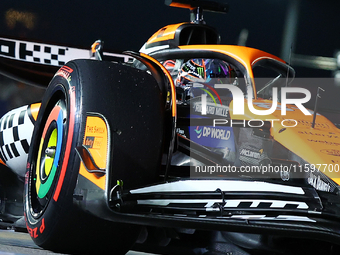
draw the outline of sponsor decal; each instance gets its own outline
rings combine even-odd
[[[199,144],[213,148],[227,148],[231,151],[235,151],[233,132],[231,127],[222,127],[202,126],[190,126],[189,131],[190,129],[190,139]]]
[[[260,159],[261,155],[263,151],[262,149],[258,152],[247,149],[242,149],[240,153],[240,156],[244,156],[256,159]]]
[[[219,128],[209,127],[204,126],[203,128],[200,128],[198,125],[195,130],[194,130],[197,135],[197,138],[200,138],[201,136],[214,139],[229,140],[231,135],[231,132],[232,131]]]
[[[298,119],[296,120],[295,120],[298,124],[300,126],[305,126],[310,127],[312,126],[312,122],[304,120]],[[317,128],[330,129],[330,127],[327,123],[323,123],[317,122],[315,124],[316,129]]]
[[[336,134],[329,132],[331,133],[326,134],[313,132],[311,131],[298,131],[299,134],[304,135],[314,136],[328,138],[336,139],[340,139],[340,138],[338,135],[334,135]]]
[[[105,126],[87,125],[86,127],[86,131],[87,133],[100,134],[104,133],[106,131]]]
[[[107,130],[104,122],[99,118],[91,122],[88,120],[91,120],[95,117],[88,117],[88,119],[86,127],[86,135],[84,139],[83,145],[89,149],[93,149],[100,150],[104,140],[104,135],[106,138],[107,134]],[[92,124],[94,123],[95,125]]]
[[[340,157],[340,150],[328,149],[324,149],[319,151],[325,154],[333,156],[337,156]]]
[[[198,125],[197,128],[194,130],[197,135],[197,138],[200,138],[202,135],[202,129],[201,127],[200,129]]]
[[[310,173],[310,175],[308,179],[307,178],[308,184],[312,185],[315,189],[322,191],[330,192],[331,187],[330,184],[326,183],[325,181],[321,180],[320,176],[317,176],[312,173]]]
[[[70,75],[73,71],[73,69],[71,69],[71,68],[67,66],[64,66],[60,68],[56,74],[57,75],[61,76],[65,78],[67,81],[70,77]]]
[[[340,143],[335,142],[325,141],[319,140],[307,139],[307,141],[311,142],[324,144],[332,146],[340,146]]]
[[[45,228],[45,222],[44,217],[41,222],[41,223],[40,227],[31,228],[26,224],[27,229],[29,234],[32,238],[36,238],[40,236],[38,235],[41,234],[44,232]]]
[[[94,144],[95,137],[88,137],[88,135],[85,139],[84,144],[85,147],[89,148],[93,148],[93,144]]]
[[[184,71],[195,77],[204,78],[205,78],[205,75],[204,68],[195,63],[190,61],[183,67],[183,71]]]
[[[215,104],[210,104],[208,103],[205,107],[205,113],[211,115],[215,115],[224,117],[228,118],[229,116],[229,107],[227,106],[219,105]],[[193,107],[195,112],[197,112],[201,113],[203,109],[202,108],[202,104],[200,103],[195,103]]]
[[[270,161],[264,149],[257,147],[257,148],[251,144],[244,144],[244,146],[240,148],[238,154],[239,154],[239,158],[242,166],[250,166],[255,168],[253,169],[257,169],[261,172],[266,172],[270,173],[274,169],[275,173],[279,173],[284,167],[285,166],[278,167],[270,165]]]
[[[105,171],[108,167],[108,156],[110,145],[109,136],[110,132],[105,120],[103,116],[98,114],[92,113],[86,119],[85,132],[82,144],[87,148],[93,159],[97,167],[103,171]],[[101,189],[105,190],[105,185],[106,181],[105,174],[100,176],[89,172],[84,163],[82,162],[79,170],[79,174],[83,176],[95,184]]]
[[[84,146],[88,148],[89,149],[100,149],[103,141],[103,137],[86,136],[84,142]]]
[[[198,75],[204,77],[204,68],[202,67],[197,67],[197,71]]]
[[[192,88],[197,88],[205,92],[207,94],[201,94],[201,104],[195,104],[194,107],[196,112],[200,112],[203,115],[211,114],[215,114],[215,108],[212,108],[213,104],[209,104],[209,106],[207,106],[207,95],[209,95],[212,100],[213,101],[215,106],[217,106],[217,103],[215,99],[216,96],[218,100],[221,107],[222,106],[221,110],[219,111],[223,111],[222,109],[226,109],[227,113],[228,111],[228,107],[224,106],[223,107],[222,101],[219,95],[213,86],[209,85],[205,83],[194,83]],[[203,72],[203,77],[205,76],[203,67],[201,68],[197,68],[198,73],[194,75],[201,77],[200,73]],[[227,116],[225,112],[223,116]],[[217,113],[222,114],[218,112],[217,110]]]

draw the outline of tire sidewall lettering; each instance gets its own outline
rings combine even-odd
[[[34,228],[29,227],[27,223],[26,226],[29,234],[32,238],[36,238],[40,236],[39,235],[43,233],[45,229],[45,220],[46,219],[42,218],[41,223],[39,227],[38,226]]]

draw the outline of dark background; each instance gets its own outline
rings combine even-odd
[[[11,36],[29,38],[33,40],[42,40],[48,42],[58,42],[68,45],[89,47],[97,39],[105,40],[105,48],[112,50],[131,50],[138,51],[151,35],[165,25],[189,20],[189,10],[165,6],[163,0],[132,0],[120,1],[114,0],[108,1],[70,0],[50,1],[34,0],[1,0],[0,13],[0,34]],[[205,13],[204,17],[208,24],[217,28],[221,35],[223,44],[236,44],[240,33],[242,29],[247,29],[249,33],[247,45],[280,56],[284,24],[290,0],[229,0],[230,9],[228,14]],[[294,52],[301,54],[332,57],[336,49],[340,48],[340,24],[339,19],[340,1],[321,0],[300,0],[299,16],[296,41],[294,45]],[[31,15],[33,24],[29,28],[23,18],[20,18],[20,14]],[[315,76],[316,70],[301,70],[301,76]],[[332,75],[330,71],[317,72],[317,76],[328,77]],[[13,18],[13,11],[20,13],[17,18]],[[9,19],[13,20],[9,26]]]
[[[163,26],[184,21],[189,21],[189,10],[165,6],[163,0],[140,0],[112,1],[102,0],[93,1],[85,0],[51,0],[47,1],[37,0],[1,0],[0,9],[0,36],[14,37],[36,41],[55,43],[78,47],[89,47],[95,40],[100,39],[104,40],[104,50],[129,50],[138,51],[151,35]],[[286,17],[289,11],[289,6],[295,0],[228,0],[230,8],[229,14],[205,13],[204,17],[207,24],[217,28],[221,35],[223,44],[237,44],[240,33],[244,28],[249,31],[247,46],[257,48],[282,57],[282,44]],[[314,56],[334,57],[335,53],[340,47],[340,23],[339,19],[340,1],[321,0],[300,0],[298,20],[296,27],[296,39],[293,45],[293,53]],[[320,77],[331,78],[335,75],[333,71],[293,66],[297,72],[297,77]],[[328,93],[333,102],[331,108],[339,109],[340,85],[335,84]],[[284,58],[288,63],[289,59]]]

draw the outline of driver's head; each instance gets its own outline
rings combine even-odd
[[[213,84],[220,83],[231,83],[229,78],[235,78],[234,72],[229,65],[225,62],[221,60],[215,59],[190,59],[184,63],[179,71],[177,78],[175,82],[176,86],[184,88],[191,87],[193,83],[204,83],[208,84],[209,83]]]

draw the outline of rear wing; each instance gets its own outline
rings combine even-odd
[[[30,41],[1,37],[0,38],[0,73],[10,78],[32,85],[46,87],[53,76],[59,68],[68,62],[75,59],[89,59],[94,58],[90,48],[87,49],[51,44]],[[123,55],[117,52],[103,52],[102,54],[104,59],[107,60],[119,62],[126,62],[130,60],[126,55]]]

